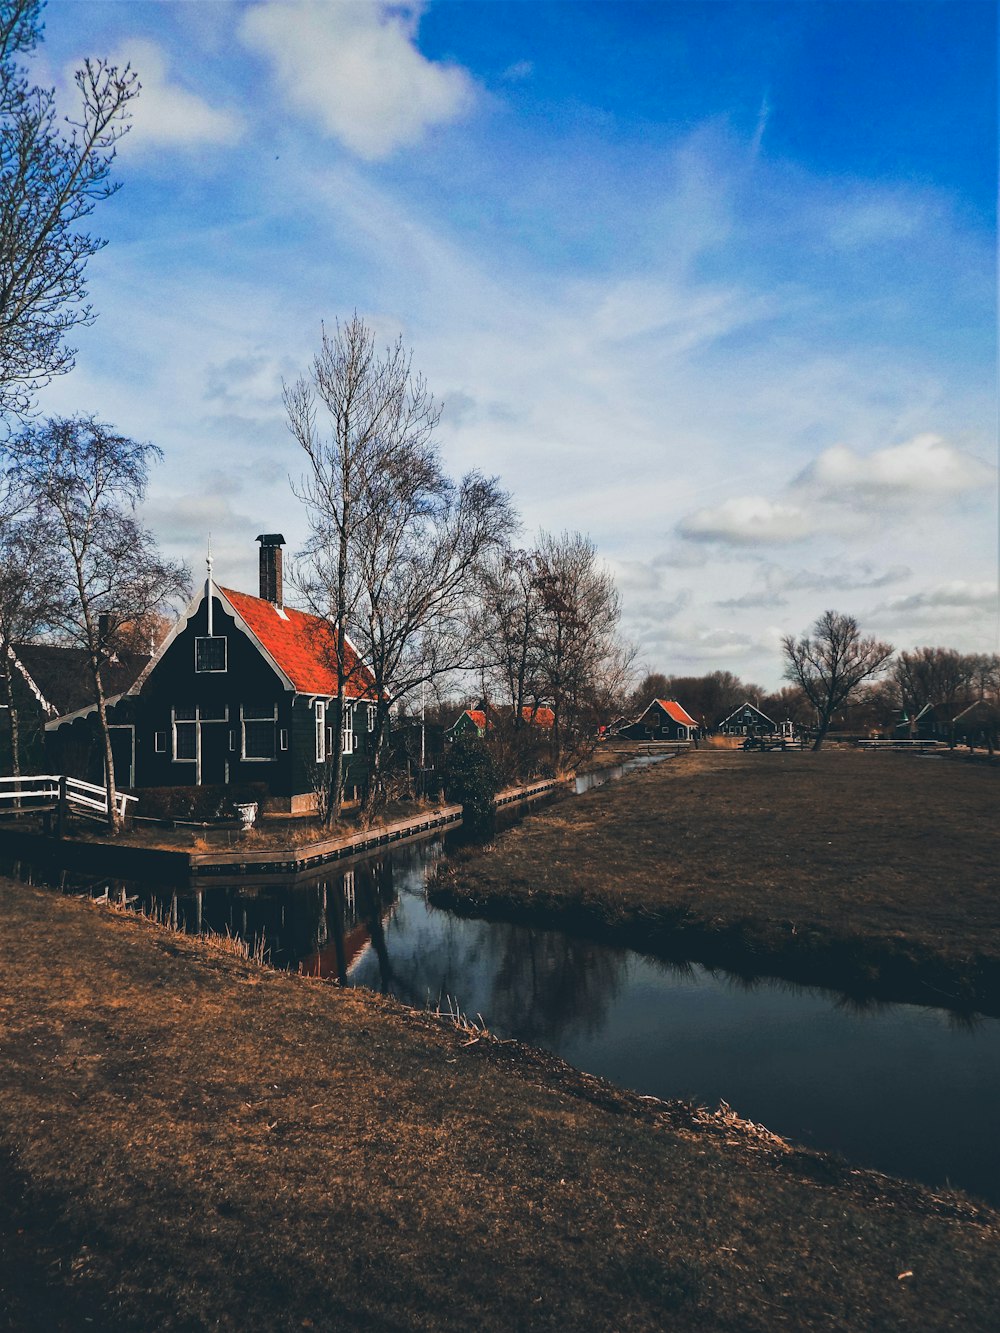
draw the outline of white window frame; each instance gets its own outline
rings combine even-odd
[[[344,713],[342,721],[342,753],[346,755],[353,754],[355,749],[354,714],[354,709],[349,702],[345,701]]]
[[[199,763],[200,739],[200,729],[198,723],[198,707],[193,708],[194,717],[177,719],[177,707],[171,708],[171,757],[173,763]],[[178,723],[185,726],[190,726],[194,728],[195,742],[195,754],[190,757],[182,757],[178,755],[177,738],[177,729]]]
[[[315,713],[314,725],[315,733],[315,763],[320,764],[325,763],[327,754],[326,745],[326,702],[322,700],[317,700],[314,705]]]
[[[167,751],[166,736],[166,730],[154,731],[154,753],[159,754],[165,754]]]
[[[196,674],[219,674],[226,673],[228,669],[228,640],[226,635],[200,635],[195,637],[194,656],[194,669]],[[223,658],[224,663],[222,667],[205,668],[198,665],[198,646],[200,642],[217,640],[221,639],[224,645]]]
[[[369,703],[367,706],[367,727],[369,734],[375,730],[376,712],[376,705]]]
[[[245,705],[240,704],[240,729],[241,739],[240,758],[243,763],[274,763],[278,752],[277,719],[278,710],[276,702],[272,709],[271,717],[263,716],[246,716]],[[274,751],[271,756],[248,756],[246,752],[246,722],[267,722],[269,721],[273,723],[275,730],[275,742]]]

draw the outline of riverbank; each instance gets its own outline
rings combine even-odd
[[[1000,830],[996,818],[1000,773],[991,766],[964,760],[842,750],[762,753],[701,748],[550,809],[500,836],[487,855],[470,853],[443,866],[431,900],[458,910],[555,924],[623,942],[663,957],[685,957],[754,975],[769,974],[858,994],[1000,1013],[1000,896],[996,891]]]
[[[0,1328],[101,1329],[624,1329],[988,1329],[1000,1318],[1000,1216],[956,1196],[938,1196],[801,1151],[737,1119],[635,1097],[518,1044],[498,1044],[375,996],[264,969],[222,950],[85,901],[0,881],[5,964],[0,974]]]

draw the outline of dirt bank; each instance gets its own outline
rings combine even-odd
[[[807,1154],[730,1118],[635,1098],[523,1047],[486,1042],[374,996],[268,970],[85,901],[0,882],[3,964],[0,974],[0,1326],[12,1329],[602,1329],[987,1329],[1000,1318],[1000,1218],[957,1197],[938,1197]]]

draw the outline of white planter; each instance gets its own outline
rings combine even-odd
[[[235,809],[241,821],[241,825],[244,830],[252,828],[255,822],[258,810],[258,804],[255,802],[235,804]]]

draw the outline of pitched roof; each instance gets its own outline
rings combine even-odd
[[[736,715],[745,715],[746,711],[750,710],[766,721],[770,723],[771,719],[757,706],[747,700],[742,703],[730,714],[718,724],[721,728],[738,716]]]
[[[216,586],[215,591],[222,595],[252,635],[291,682],[298,693],[333,696],[337,694],[336,637],[333,628],[322,618],[287,607],[278,608],[274,603],[244,593]],[[348,672],[347,695],[354,698],[375,698],[374,679],[370,671],[360,660],[350,642],[344,641],[344,663]]]
[[[15,656],[40,695],[45,708],[60,717],[95,704],[93,683],[90,674],[89,655],[84,649],[47,644],[18,643],[14,647]],[[150,659],[147,655],[120,653],[105,661],[99,670],[106,699],[112,698],[126,691],[138,677]]]
[[[552,728],[555,723],[555,715],[553,709],[546,705],[540,705],[535,708],[525,704],[522,708],[522,717],[525,722],[545,728]]]
[[[698,727],[697,721],[686,712],[677,701],[657,699],[653,701],[678,724]]]

